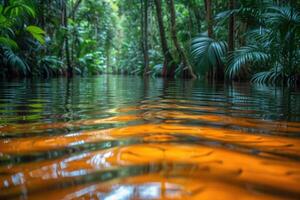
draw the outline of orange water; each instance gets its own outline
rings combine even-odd
[[[72,80],[56,79],[45,81],[26,80],[0,83],[0,199],[125,199],[275,199],[300,199],[300,93],[292,89],[240,84],[228,86],[221,84],[210,84],[199,81],[166,81],[159,79],[144,80],[134,77],[103,76],[95,78],[77,78]]]

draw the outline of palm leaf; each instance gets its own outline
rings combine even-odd
[[[257,46],[253,45],[248,45],[250,46],[243,47],[235,51],[229,58],[229,65],[226,70],[226,74],[228,78],[232,79],[238,76],[243,72],[247,71],[246,64],[261,64],[265,63],[270,59],[270,55]]]
[[[25,1],[24,3],[22,0],[13,0],[15,1],[10,1],[10,5],[5,8],[3,12],[4,15],[8,16],[12,16],[17,17],[15,16],[20,16],[24,13],[28,14],[30,16],[35,17],[36,13],[35,13],[34,9],[27,5]]]
[[[211,67],[214,67],[222,63],[223,63],[223,59],[226,55],[227,51],[227,43],[224,41],[217,41],[213,39],[206,36],[200,35],[192,41],[192,48],[191,52],[193,57],[194,57],[195,62],[200,66],[200,70],[199,68],[200,73],[204,73],[208,71]]]
[[[18,47],[17,43],[13,40],[7,37],[4,37],[0,36],[0,45],[8,47],[13,49],[17,49]]]
[[[278,26],[285,26],[291,24],[295,24],[299,25],[300,23],[300,12],[295,9],[291,7],[285,7],[273,6],[268,8],[268,12],[266,12],[264,16],[267,19],[265,20],[271,24],[275,24]]]
[[[31,70],[30,69],[28,65],[25,60],[22,59],[11,50],[12,49],[5,48],[3,54],[7,64],[8,65],[11,67],[16,68],[20,71],[25,75],[28,73],[26,72]]]
[[[28,26],[26,29],[34,38],[42,44],[46,43],[45,42],[45,37],[44,39],[45,31],[40,28],[36,26],[30,25],[32,26]]]
[[[260,72],[254,75],[251,80],[252,82],[262,84],[270,83],[274,84],[278,81],[282,79],[284,77],[286,77],[281,67],[275,67],[270,70],[271,71]]]

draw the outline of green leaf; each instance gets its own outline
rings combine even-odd
[[[36,15],[35,11],[33,10],[34,9],[26,5],[22,4],[22,6],[26,13],[27,12],[30,16],[35,17]]]
[[[34,17],[36,16],[34,9],[27,5],[21,2],[16,1],[15,3],[14,1],[9,3],[12,5],[6,7],[4,10],[3,14],[6,15],[12,16],[14,17],[19,16],[24,13],[26,13],[31,16]]]
[[[1,25],[5,25],[6,20],[7,21],[6,17],[0,14],[0,23]]]
[[[0,36],[0,45],[2,45],[13,49],[17,49],[18,47],[17,43],[13,40],[9,38]]]
[[[25,75],[26,75],[27,71],[30,71],[30,69],[28,65],[25,60],[24,60],[17,55],[10,49],[5,49],[4,53],[4,57],[7,61],[7,64],[17,69]]]
[[[196,69],[199,73],[205,74],[207,72],[212,68],[222,63],[223,63],[223,57],[225,57],[227,53],[227,43],[224,41],[218,41],[208,37],[208,36],[201,35],[197,37],[192,41],[191,52],[192,56],[193,56],[195,61],[198,66]]]
[[[43,30],[39,27],[31,25],[32,26],[29,26],[25,29],[28,31],[33,34],[45,34],[45,31]]]
[[[42,44],[46,43],[45,42],[45,37],[44,39],[45,31],[40,28],[36,26],[28,26],[26,29],[34,38]]]
[[[226,70],[226,74],[228,78],[232,79],[238,76],[244,71],[247,71],[246,64],[260,64],[262,65],[268,62],[271,57],[269,53],[264,52],[264,50],[259,47],[255,45],[247,45],[249,46],[242,47],[234,52],[229,58],[229,65]]]

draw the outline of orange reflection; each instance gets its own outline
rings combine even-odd
[[[127,184],[132,181],[138,185],[155,182],[159,176],[160,182],[169,178],[179,180],[178,187],[186,188],[178,191],[178,195],[189,195],[196,199],[197,197],[213,198],[217,193],[224,197],[231,197],[238,194],[243,197],[252,199],[262,197],[268,197],[269,190],[276,190],[283,194],[300,195],[299,189],[300,171],[300,163],[298,162],[283,160],[275,160],[267,158],[261,158],[220,148],[212,148],[203,146],[160,144],[143,144],[117,148],[89,153],[55,160],[25,164],[8,168],[0,168],[1,174],[8,174],[0,178],[2,194],[2,196],[20,192],[25,187],[29,195],[43,188],[51,188],[57,184],[64,182],[69,182],[72,178],[85,176],[102,170],[117,169],[118,167],[135,166],[141,166],[145,165],[150,166],[158,165],[160,173],[152,176],[145,175],[137,178],[129,178],[121,180],[116,180],[120,185]],[[109,190],[112,186],[110,182],[99,185],[101,188],[105,188]],[[247,185],[253,188],[250,190],[246,187]],[[193,191],[199,190],[199,194]]]
[[[32,131],[50,129],[61,129],[71,127],[91,126],[92,125],[107,124],[126,123],[126,122],[142,120],[152,121],[156,119],[166,120],[168,122],[182,122],[182,120],[196,120],[206,123],[216,123],[220,125],[244,128],[253,128],[253,129],[269,131],[279,133],[279,132],[288,133],[293,133],[295,134],[300,132],[300,123],[295,122],[277,121],[263,120],[230,116],[221,114],[193,114],[181,111],[165,110],[163,109],[189,109],[195,111],[216,111],[219,109],[215,107],[189,106],[186,106],[174,104],[148,104],[140,106],[121,108],[109,111],[112,113],[119,113],[135,111],[143,111],[141,114],[119,115],[112,117],[97,119],[80,120],[76,121],[61,123],[42,124],[40,123],[20,125],[9,125],[0,127],[0,133],[22,133],[30,130]]]
[[[59,123],[43,124],[30,124],[16,125],[12,125],[0,127],[0,132],[7,133],[14,133],[19,132],[21,133],[29,129],[30,130],[37,130],[56,129],[60,129],[70,127],[74,127],[91,125],[104,124],[109,124],[122,123],[130,121],[141,119],[137,116],[133,115],[119,115],[121,116],[108,117],[110,118],[97,119],[83,120],[68,122],[63,123],[63,122]]]
[[[58,136],[44,136],[28,138],[4,139],[0,140],[1,152],[5,154],[17,153],[18,152],[22,153],[29,152],[42,151],[76,145],[86,143],[92,143],[109,140],[116,140],[129,137],[143,138],[145,137],[159,135],[176,135],[180,134],[185,135],[189,135],[205,139],[221,142],[226,142],[238,145],[256,149],[263,151],[269,151],[284,154],[291,154],[295,156],[300,156],[300,140],[291,138],[276,136],[271,136],[252,134],[246,134],[245,132],[236,130],[214,128],[210,127],[204,127],[188,126],[173,124],[147,124],[143,125],[139,125],[96,131],[85,131],[73,134]]]
[[[19,133],[36,130],[57,129],[76,126],[81,127],[100,124],[120,124],[124,126],[102,130],[82,131],[61,135],[54,136],[39,134],[34,137],[6,138],[0,140],[1,159],[26,155],[34,157],[40,153],[51,153],[71,147],[81,147],[83,152],[68,152],[50,160],[27,162],[18,161],[18,164],[0,165],[0,197],[6,198],[15,197],[21,194],[30,199],[42,199],[45,191],[50,199],[90,199],[94,197],[109,198],[124,195],[130,199],[146,199],[146,195],[157,195],[152,199],[236,199],[283,199],[292,198],[297,199],[300,195],[300,139],[285,137],[284,133],[296,134],[300,132],[300,123],[292,122],[268,121],[246,118],[232,117],[219,114],[207,113],[219,110],[214,107],[201,107],[184,105],[179,105],[171,101],[163,101],[156,105],[146,104],[141,106],[113,109],[108,112],[122,114],[112,117],[74,121],[65,123],[12,125],[1,127],[0,132],[5,133]],[[120,142],[136,140],[136,142],[120,144],[116,147],[109,146],[86,149],[85,144],[97,144],[101,142],[116,141]],[[247,128],[258,130],[272,131],[270,135],[246,132]],[[192,114],[178,110],[191,109],[207,111],[203,114]],[[145,123],[138,125],[127,125],[137,121]],[[124,114],[133,110],[135,114]],[[103,180],[96,179],[103,176],[107,178]],[[219,128],[211,126],[218,123]],[[183,124],[187,121],[194,125]],[[205,123],[206,127],[198,125]],[[233,125],[238,130],[232,130]],[[279,137],[278,132],[283,133]]]

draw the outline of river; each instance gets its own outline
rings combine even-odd
[[[106,200],[145,199],[206,199],[210,200],[225,199],[300,199],[300,91],[283,87],[277,87],[240,83],[227,85],[194,80],[181,80],[143,79],[138,77],[109,75],[96,77],[67,79],[63,78],[44,80],[27,79],[0,83],[0,199],[102,199]]]

